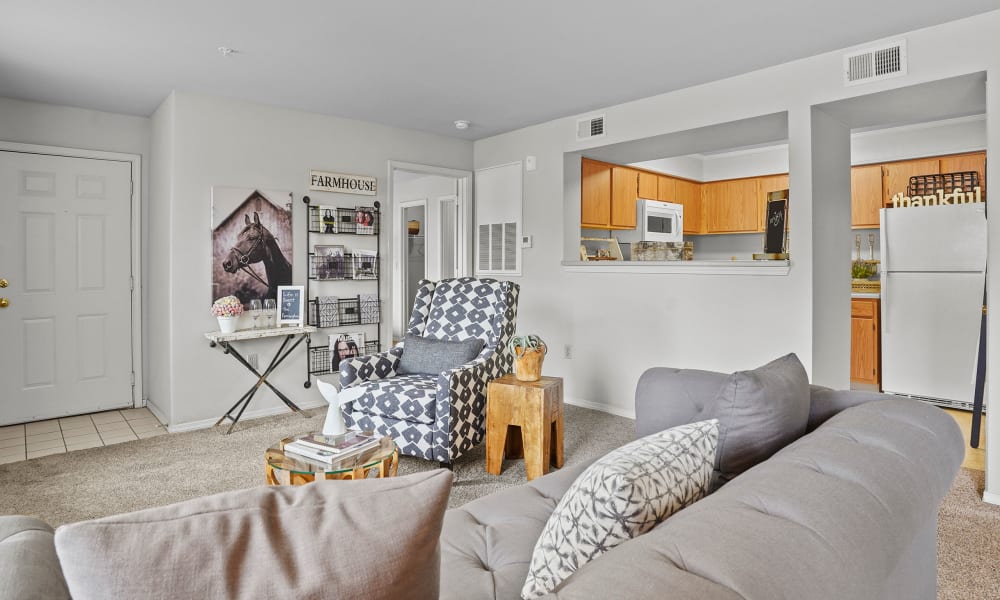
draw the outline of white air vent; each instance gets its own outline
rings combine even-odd
[[[601,137],[605,137],[604,119],[605,115],[599,115],[577,120],[577,141]]]
[[[905,40],[900,40],[891,43],[844,55],[844,71],[845,85],[854,85],[906,75],[907,71],[906,58],[906,45]]]
[[[517,251],[518,243],[517,224],[513,222],[503,223],[479,224],[479,235],[478,270],[482,273],[493,273],[498,274],[518,271],[517,260]]]

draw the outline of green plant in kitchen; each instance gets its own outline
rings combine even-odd
[[[539,336],[532,334],[512,336],[507,345],[509,350],[514,354],[515,377],[522,381],[538,381],[541,377],[541,368],[544,356],[547,352],[547,345]]]
[[[866,279],[874,274],[873,266],[865,261],[859,260],[852,261],[852,269],[851,273],[853,279]]]

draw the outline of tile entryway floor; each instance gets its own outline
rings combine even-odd
[[[104,412],[10,426],[0,427],[0,464],[14,462],[71,451],[97,447],[165,434],[166,429],[147,408],[139,408]]]

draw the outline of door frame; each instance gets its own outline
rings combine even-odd
[[[20,143],[0,141],[0,151],[8,151],[20,153],[115,161],[129,164],[131,176],[130,226],[131,300],[131,369],[134,377],[132,384],[132,404],[136,409],[145,406],[145,396],[143,392],[143,356],[142,347],[143,334],[142,301],[143,281],[141,267],[142,260],[141,247],[141,192],[142,188],[141,175],[141,155],[134,154]]]
[[[474,206],[473,189],[473,171],[399,161],[388,160],[388,175],[387,200],[392,206],[393,221],[397,222],[401,221],[402,210],[394,202],[394,190],[393,183],[395,171],[403,171],[428,175],[436,175],[455,178],[457,180],[456,193],[459,204],[466,207],[462,215],[462,222],[457,224],[457,231],[465,237],[463,242],[465,262],[463,271],[472,274],[472,230]],[[402,261],[405,249],[404,228],[393,226],[389,242],[389,250],[392,261],[393,271],[391,281],[391,334],[401,340],[407,326],[410,299],[404,298],[405,282],[402,277]]]
[[[407,304],[409,300],[406,293],[406,284],[408,280],[408,256],[406,256],[406,246],[400,246],[400,257],[399,268],[394,271],[394,277],[398,276],[399,284],[399,297],[405,301],[400,304],[401,312],[393,317],[402,317],[400,339],[405,335],[405,329],[409,315],[407,313]],[[394,218],[396,225],[393,232],[394,237],[398,234],[401,244],[405,244],[407,225],[403,217],[406,208],[424,207],[424,226],[425,232],[428,212],[428,198],[420,198],[397,203],[394,207]],[[427,273],[427,238],[425,234],[424,257],[424,272]]]

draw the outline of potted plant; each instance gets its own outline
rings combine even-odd
[[[516,378],[521,381],[531,382],[540,380],[542,363],[547,352],[547,345],[539,336],[532,334],[513,336],[508,343],[508,348],[514,356],[514,370]]]
[[[212,314],[217,317],[221,333],[232,333],[236,331],[236,327],[239,317],[243,312],[243,305],[237,297],[230,295],[215,300],[211,309]]]

